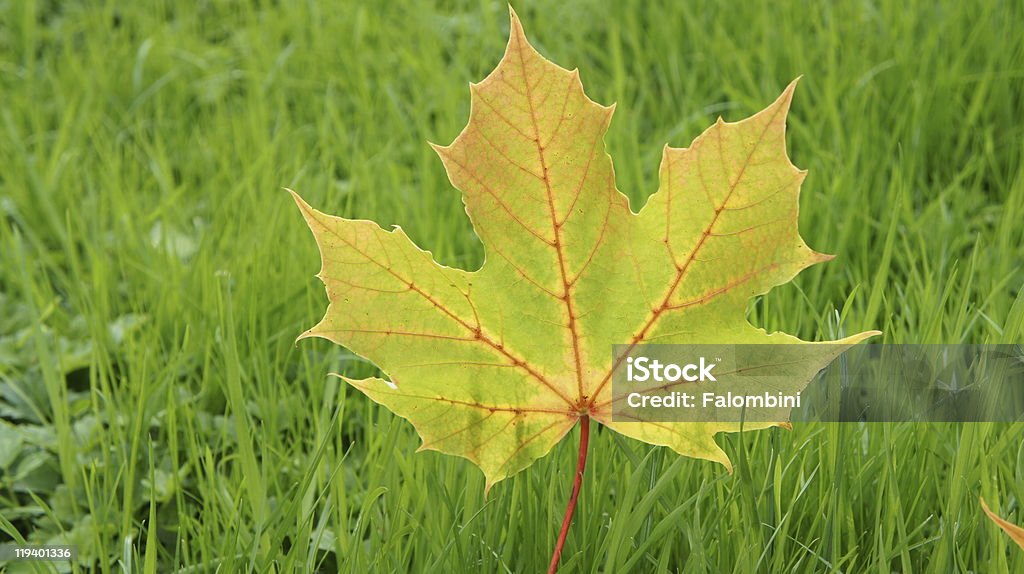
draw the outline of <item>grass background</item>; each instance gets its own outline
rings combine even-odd
[[[475,269],[483,256],[460,202],[426,140],[449,143],[468,118],[468,82],[481,79],[499,60],[507,35],[507,8],[500,2],[112,2],[7,0],[0,10],[0,539],[77,543],[80,571],[536,572],[546,567],[571,483],[577,432],[536,465],[483,496],[483,476],[465,460],[414,451],[419,442],[411,426],[325,375],[329,370],[368,375],[373,367],[323,341],[293,342],[326,308],[314,242],[282,186],[294,188],[323,211],[399,225],[442,263]],[[606,141],[615,161],[619,187],[638,206],[654,188],[662,143],[684,146],[719,115],[734,121],[764,107],[793,78],[803,73],[790,118],[790,155],[811,174],[803,186],[800,230],[814,248],[839,255],[751,306],[753,323],[814,338],[880,327],[887,342],[1020,343],[1024,338],[1024,34],[1021,2],[868,1],[815,4],[744,2],[605,3],[586,0],[563,4],[515,3],[529,35],[544,54],[566,67],[579,67],[589,96],[619,105]],[[737,465],[736,473],[596,431],[586,481],[563,561],[564,572],[1022,572],[1024,557],[979,511],[979,494],[1013,522],[1024,523],[1024,425],[816,424],[719,438]]]

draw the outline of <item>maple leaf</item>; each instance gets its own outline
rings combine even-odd
[[[1022,549],[1024,549],[1024,529],[1002,518],[990,509],[982,497],[980,501],[983,510],[990,519],[997,525]]]
[[[577,70],[568,71],[545,59],[528,43],[518,18],[512,11],[510,40],[500,64],[484,81],[473,85],[469,123],[449,147],[434,145],[485,248],[485,263],[475,273],[439,265],[399,228],[387,231],[370,221],[342,219],[319,212],[294,196],[318,243],[324,265],[319,273],[331,301],[323,320],[300,337],[326,337],[375,363],[388,377],[345,381],[414,425],[426,448],[465,457],[483,469],[488,488],[548,453],[578,421],[592,418],[622,434],[690,456],[730,464],[713,435],[740,430],[737,422],[678,423],[624,422],[611,418],[612,345],[651,343],[793,344],[801,341],[783,333],[770,334],[749,324],[744,316],[750,299],[792,279],[802,269],[832,257],[810,250],[797,232],[798,191],[805,174],[790,163],[785,148],[785,120],[796,82],[765,110],[738,123],[717,122],[685,149],[665,147],[660,168],[660,187],[638,214],[631,211],[626,197],[617,190],[612,163],[603,142],[614,108],[596,104],[584,94]],[[866,332],[831,343],[849,346],[877,332]],[[786,423],[746,423],[747,430]]]

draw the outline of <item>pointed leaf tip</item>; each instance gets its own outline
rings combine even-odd
[[[300,195],[295,191],[289,188],[282,188],[289,193],[300,208],[304,205],[307,205]]]
[[[290,189],[285,188],[292,197],[300,211],[312,231],[312,223],[315,219],[318,212],[312,207],[296,192]]]
[[[836,254],[828,254],[819,252],[815,252],[814,255],[817,263],[823,263],[831,261],[836,258]]]
[[[510,30],[510,37],[519,37],[525,39],[525,33],[520,19],[511,4],[509,4]]]
[[[784,113],[788,113],[796,89],[802,76],[800,76],[790,82],[776,100],[777,105],[781,105],[784,109]]]

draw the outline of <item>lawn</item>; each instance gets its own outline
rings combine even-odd
[[[537,572],[546,569],[571,486],[578,431],[535,465],[485,494],[482,472],[465,460],[416,450],[420,441],[410,425],[327,373],[371,376],[375,366],[324,340],[294,340],[321,317],[326,304],[315,243],[284,186],[326,212],[398,226],[445,265],[477,269],[483,249],[429,141],[448,144],[468,119],[470,82],[482,79],[500,59],[508,35],[508,11],[502,2],[206,1],[107,2],[12,0],[0,5],[0,540],[77,544],[77,571],[212,572]],[[766,295],[749,309],[753,324],[821,340],[877,327],[887,343],[1022,343],[1024,334],[1024,4],[1018,2],[843,1],[838,3],[584,2],[517,2],[516,8],[538,50],[565,68],[578,67],[590,98],[618,106],[606,140],[620,188],[637,210],[655,189],[663,143],[684,147],[720,115],[732,122],[764,108],[794,78],[803,74],[788,121],[790,156],[809,172],[800,201],[800,231],[812,248],[838,256]],[[981,513],[979,495],[1015,524],[1024,523],[1024,424],[816,424],[718,437],[736,472],[594,429],[585,484],[562,562],[562,572],[1024,572],[1024,554]],[[9,571],[33,571],[22,561]]]

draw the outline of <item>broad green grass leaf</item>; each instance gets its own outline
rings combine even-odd
[[[980,499],[981,506],[986,515],[1007,534],[1022,549],[1024,549],[1024,529],[1002,518],[990,509],[984,499]]]
[[[323,320],[301,336],[327,338],[374,362],[390,379],[345,380],[416,427],[425,448],[465,457],[483,469],[489,487],[541,458],[585,415],[633,438],[729,466],[729,459],[713,440],[716,433],[740,430],[738,424],[621,422],[611,420],[611,345],[651,343],[781,344],[799,342],[795,337],[754,328],[744,317],[750,299],[790,280],[802,269],[831,258],[808,248],[797,231],[798,190],[805,174],[790,163],[785,148],[785,120],[796,82],[763,111],[738,123],[717,122],[685,149],[665,147],[660,170],[660,189],[639,213],[631,212],[626,197],[616,189],[613,167],[603,140],[614,109],[589,100],[577,75],[546,60],[528,42],[513,12],[510,39],[500,64],[485,80],[473,86],[469,124],[451,145],[435,147],[485,247],[486,263],[475,273],[439,265],[398,228],[388,231],[371,222],[330,217],[294,196],[319,245],[323,263],[319,276],[326,286],[330,304]],[[868,331],[837,342],[848,346],[874,334]],[[772,425],[747,423],[748,430]]]

